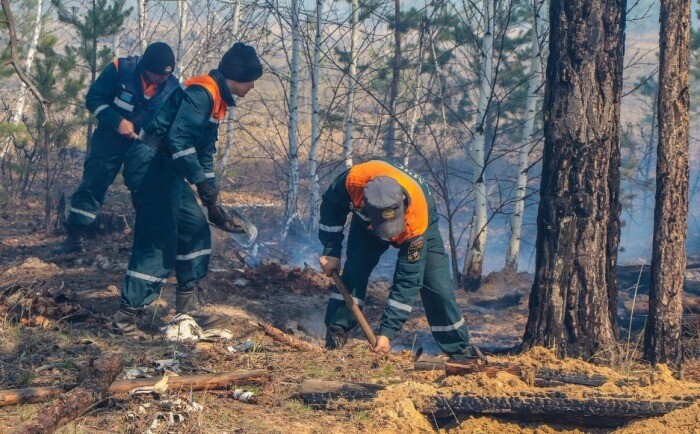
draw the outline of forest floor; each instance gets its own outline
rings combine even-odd
[[[515,356],[504,351],[489,357],[490,363],[506,363],[532,369],[548,368],[590,375],[601,374],[608,380],[597,388],[568,384],[535,385],[520,376],[501,371],[493,377],[482,373],[447,377],[443,371],[415,371],[413,354],[420,346],[428,353],[437,353],[420,302],[394,344],[394,355],[385,360],[370,352],[358,333],[342,350],[315,352],[296,351],[269,338],[251,323],[262,320],[300,339],[321,345],[325,331],[323,318],[331,281],[308,266],[290,266],[288,258],[308,258],[307,264],[317,263],[315,240],[298,232],[286,246],[275,243],[280,206],[269,199],[241,196],[227,198],[240,205],[260,229],[258,256],[263,264],[250,270],[235,257],[230,239],[215,232],[210,276],[202,283],[208,308],[230,318],[233,340],[190,344],[169,342],[162,338],[139,342],[114,337],[109,333],[111,317],[118,307],[121,286],[130,250],[130,233],[89,239],[84,254],[55,255],[50,252],[62,240],[59,235],[46,236],[42,231],[43,205],[38,201],[4,204],[0,213],[0,390],[72,383],[89,360],[107,352],[120,354],[126,368],[119,379],[134,371],[154,377],[159,359],[177,359],[179,375],[226,372],[241,369],[264,369],[270,373],[270,380],[245,388],[258,396],[255,405],[234,400],[230,390],[199,392],[172,389],[160,395],[113,395],[62,429],[59,433],[181,433],[305,433],[400,432],[499,433],[610,432],[645,433],[700,432],[700,367],[698,353],[697,315],[688,315],[686,346],[687,361],[680,381],[664,366],[654,369],[638,361],[639,334],[627,338],[624,322],[621,333],[625,354],[602,368],[577,359],[557,360],[550,351],[539,348]],[[660,417],[631,422],[619,428],[590,428],[568,419],[543,422],[459,414],[441,420],[422,411],[428,398],[458,393],[500,397],[528,396],[545,392],[568,398],[592,396],[616,396],[634,400],[682,398],[693,405]],[[485,277],[482,289],[475,293],[457,292],[457,299],[468,323],[474,343],[488,351],[517,348],[527,319],[527,301],[532,275],[495,273]],[[304,378],[387,385],[373,401],[315,409],[294,396]],[[174,285],[172,279],[158,300],[147,308],[140,325],[156,332],[174,316]],[[646,309],[642,285],[633,285],[638,291],[636,299],[628,281],[637,280],[634,268],[621,277],[620,317],[635,318]],[[0,433],[38,414],[47,403],[0,407]],[[371,282],[364,311],[370,323],[377,324],[389,289],[385,278]],[[179,398],[186,403],[198,403],[169,425],[167,403]],[[249,339],[255,343],[251,351],[233,352],[227,349]],[[687,311],[697,313],[698,296],[689,293],[686,300]]]

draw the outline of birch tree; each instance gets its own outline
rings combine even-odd
[[[517,271],[522,229],[522,225],[528,179],[528,158],[530,153],[537,141],[534,131],[538,94],[541,84],[542,63],[540,34],[542,34],[542,21],[540,14],[544,9],[544,0],[533,0],[533,22],[531,32],[531,56],[528,80],[528,94],[526,112],[526,118],[523,128],[522,138],[518,152],[518,175],[514,210],[511,220],[511,230],[506,258],[506,269]]]
[[[390,89],[390,93],[388,107],[389,121],[387,133],[385,138],[384,149],[386,156],[390,158],[394,157],[395,140],[396,108],[399,90],[399,81],[401,69],[401,61],[402,57],[401,48],[401,0],[394,0],[394,20],[393,24],[394,30],[393,34],[394,38],[394,51],[392,67],[392,77]]]
[[[143,53],[147,46],[146,30],[147,10],[147,0],[138,0],[138,32],[139,44],[141,49],[141,53]]]
[[[320,138],[319,117],[319,97],[320,63],[322,39],[322,30],[323,0],[316,0],[316,9],[315,16],[316,20],[315,31],[314,54],[313,53],[311,76],[311,100],[312,106],[311,129],[311,144],[309,152],[309,175],[311,180],[309,228],[311,233],[316,233],[318,229],[320,198],[320,191],[317,156],[318,152]]]
[[[236,106],[229,107],[227,114],[226,142],[224,152],[219,164],[219,172],[224,174],[230,160],[234,142],[234,134],[235,112]],[[231,33],[234,44],[238,40],[239,36],[241,5],[241,0],[235,0],[233,6],[233,15],[231,24],[232,28]]]
[[[657,148],[656,193],[649,301],[649,316],[646,324],[644,354],[646,359],[654,363],[668,363],[679,369],[684,355],[681,342],[682,330],[682,301],[686,256],[685,242],[687,230],[689,163],[689,61],[691,25],[690,16],[691,0],[660,0],[660,48],[658,114],[659,139]]]
[[[298,186],[299,157],[298,152],[298,122],[299,68],[299,60],[301,47],[299,19],[299,0],[291,0],[292,55],[290,77],[289,112],[288,134],[289,144],[289,163],[288,186],[286,202],[285,222],[282,237],[283,240],[287,235],[293,221],[297,218]]]
[[[351,43],[349,57],[346,100],[344,123],[343,156],[346,167],[349,168],[353,166],[353,143],[354,121],[354,110],[356,86],[357,74],[357,62],[359,38],[359,8],[360,10],[359,0],[351,0],[351,14],[350,18],[351,32]]]
[[[487,235],[487,208],[485,174],[485,142],[489,103],[493,89],[493,45],[494,23],[494,0],[484,0],[483,4],[484,30],[480,55],[479,91],[478,108],[471,146],[471,158],[474,169],[474,210],[465,260],[462,274],[461,287],[472,292],[480,287],[482,271]]]
[[[34,21],[34,29],[32,38],[24,65],[24,71],[27,76],[31,75],[31,70],[36,52],[39,39],[42,29],[42,22],[43,0],[37,0],[36,11],[36,15]],[[16,125],[19,124],[22,118],[24,111],[28,89],[27,85],[23,82],[21,82],[19,96],[15,110],[12,115],[11,119],[11,123]],[[0,160],[6,155],[10,148],[11,144],[11,139],[8,139],[0,155]]]

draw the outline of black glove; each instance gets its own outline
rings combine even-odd
[[[198,193],[203,205],[207,207],[216,204],[218,199],[219,191],[215,186],[206,181],[202,181],[196,184],[197,190]]]
[[[215,225],[224,228],[226,227],[227,218],[226,216],[226,212],[221,206],[216,204],[212,204],[207,206],[208,216],[208,220]]]

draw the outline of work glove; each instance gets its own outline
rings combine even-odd
[[[219,191],[215,186],[206,181],[202,181],[196,184],[198,194],[200,198],[203,205],[209,208],[211,205],[215,205],[218,199]]]
[[[207,206],[208,218],[209,222],[213,223],[213,224],[222,228],[226,228],[227,218],[227,214],[225,210],[218,204],[215,203]]]

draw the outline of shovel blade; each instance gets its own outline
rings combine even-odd
[[[246,249],[254,245],[257,238],[258,232],[257,227],[249,220],[235,209],[227,205],[225,208],[228,214],[233,217],[237,224],[245,228],[245,232],[229,232],[229,236],[233,239],[235,243]]]

